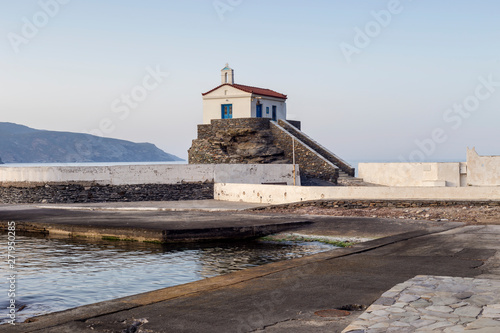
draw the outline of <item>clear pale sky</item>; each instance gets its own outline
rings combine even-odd
[[[104,128],[103,136],[155,144],[165,151],[185,158],[202,117],[202,93],[220,84],[220,71],[227,61],[235,71],[235,82],[275,90],[288,95],[287,105],[289,118],[301,120],[305,132],[347,161],[434,161],[465,160],[466,147],[475,146],[480,155],[500,155],[500,1],[433,0],[365,1],[223,0],[219,1],[111,0],[0,0],[0,120],[17,123],[40,129],[81,132]],[[123,95],[130,95],[133,90],[141,100],[127,105],[121,99]],[[162,72],[157,81],[146,79],[147,91],[143,82],[149,72],[158,69]]]

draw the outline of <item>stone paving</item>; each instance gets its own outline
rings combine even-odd
[[[443,332],[447,333],[464,332],[500,333],[500,280],[496,280],[472,278],[446,277],[419,275],[403,283],[397,285],[386,292],[349,326],[342,331],[343,333],[422,332]]]

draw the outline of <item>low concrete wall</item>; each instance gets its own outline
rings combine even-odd
[[[239,184],[217,183],[214,187],[214,198],[218,200],[247,202],[252,203],[261,203],[280,204],[312,200],[328,199],[337,200],[348,200],[352,199],[367,200],[479,200],[487,201],[492,200],[500,200],[500,187],[340,187],[310,187]]]
[[[479,156],[475,150],[475,148],[471,149],[467,149],[467,163],[468,167],[467,184],[473,186],[500,186],[500,156]]]
[[[462,162],[454,163],[359,163],[358,168],[358,176],[365,181],[370,183],[388,186],[439,186],[458,187],[466,185],[461,183],[465,181],[460,179],[465,175],[467,168],[467,164]]]
[[[500,186],[500,156],[482,156],[478,155],[474,148],[472,149],[467,148],[467,162],[445,163],[359,163],[358,168],[359,177],[365,181],[371,183],[388,186],[443,186],[454,187],[477,186]]]
[[[170,184],[216,182],[233,183],[282,183],[293,184],[293,165],[253,164],[234,164],[218,165],[214,164],[192,165],[171,165],[160,164],[156,165],[130,165],[108,166],[58,166],[36,167],[16,167],[0,166],[0,186],[33,186],[47,184],[74,184],[124,185],[145,184]],[[297,165],[297,184],[300,184],[299,170]]]
[[[240,165],[230,164],[215,164],[214,167],[214,183],[246,183],[248,181],[253,184],[280,183],[285,183],[288,185],[294,185],[293,174],[293,164],[244,164]],[[300,186],[301,182],[299,165],[296,163],[295,174],[296,185]]]

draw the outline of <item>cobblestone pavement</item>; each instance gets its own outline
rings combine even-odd
[[[364,312],[361,316],[342,331],[343,333],[422,332],[443,332],[447,333],[462,332],[500,333],[500,280],[451,277],[444,277],[420,275],[395,286],[386,292]]]

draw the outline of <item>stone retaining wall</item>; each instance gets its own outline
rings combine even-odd
[[[204,124],[198,125],[198,139],[209,139],[213,137],[218,131],[222,131],[230,129],[247,128],[249,127],[257,131],[269,129],[269,119],[265,118],[238,118],[234,119],[217,119],[211,120],[211,124]]]
[[[308,146],[276,123],[271,123],[271,131],[273,135],[275,144],[281,149],[283,150],[287,159],[292,160],[294,148],[293,145],[292,138],[295,138],[295,162],[300,165],[301,177],[302,181],[312,178],[316,178],[331,182],[336,184],[339,175],[339,171],[337,167],[315,152]]]
[[[289,121],[281,120],[278,120],[278,124],[293,135],[311,148],[316,152],[326,159],[331,162],[337,167],[342,170],[350,176],[355,177],[355,169],[349,165],[344,161],[321,145],[308,136],[304,133],[300,131],[300,126],[297,130],[297,127]]]
[[[211,124],[198,126],[198,139],[192,141],[192,145],[189,150],[189,164],[291,164],[284,156],[284,152],[274,144],[274,139],[271,132],[269,119],[261,118],[243,118],[241,119],[234,119],[212,120]]]
[[[293,152],[292,145],[292,134],[267,118],[241,118],[237,119],[224,119],[212,120],[210,124],[198,125],[198,138],[194,140],[189,151],[189,164],[232,164],[236,163],[277,164],[291,164]],[[309,179],[318,179],[336,184],[338,176],[338,169],[335,165],[318,154],[298,139],[295,147],[296,163],[300,165],[301,180],[307,184]],[[300,122],[294,120],[292,125],[300,127]]]
[[[277,205],[266,207],[260,207],[251,210],[267,210],[289,208],[309,207],[336,208],[358,209],[369,208],[379,208],[383,207],[400,208],[423,207],[445,207],[484,206],[500,206],[500,201],[463,201],[431,200],[314,200],[295,203]]]
[[[194,200],[213,199],[214,187],[214,183],[189,183],[187,184],[152,184],[130,185],[99,185],[85,186],[77,184],[57,185],[50,185],[30,187],[0,187],[0,203],[10,204],[29,203],[80,203],[113,202],[148,201],[163,201]]]

